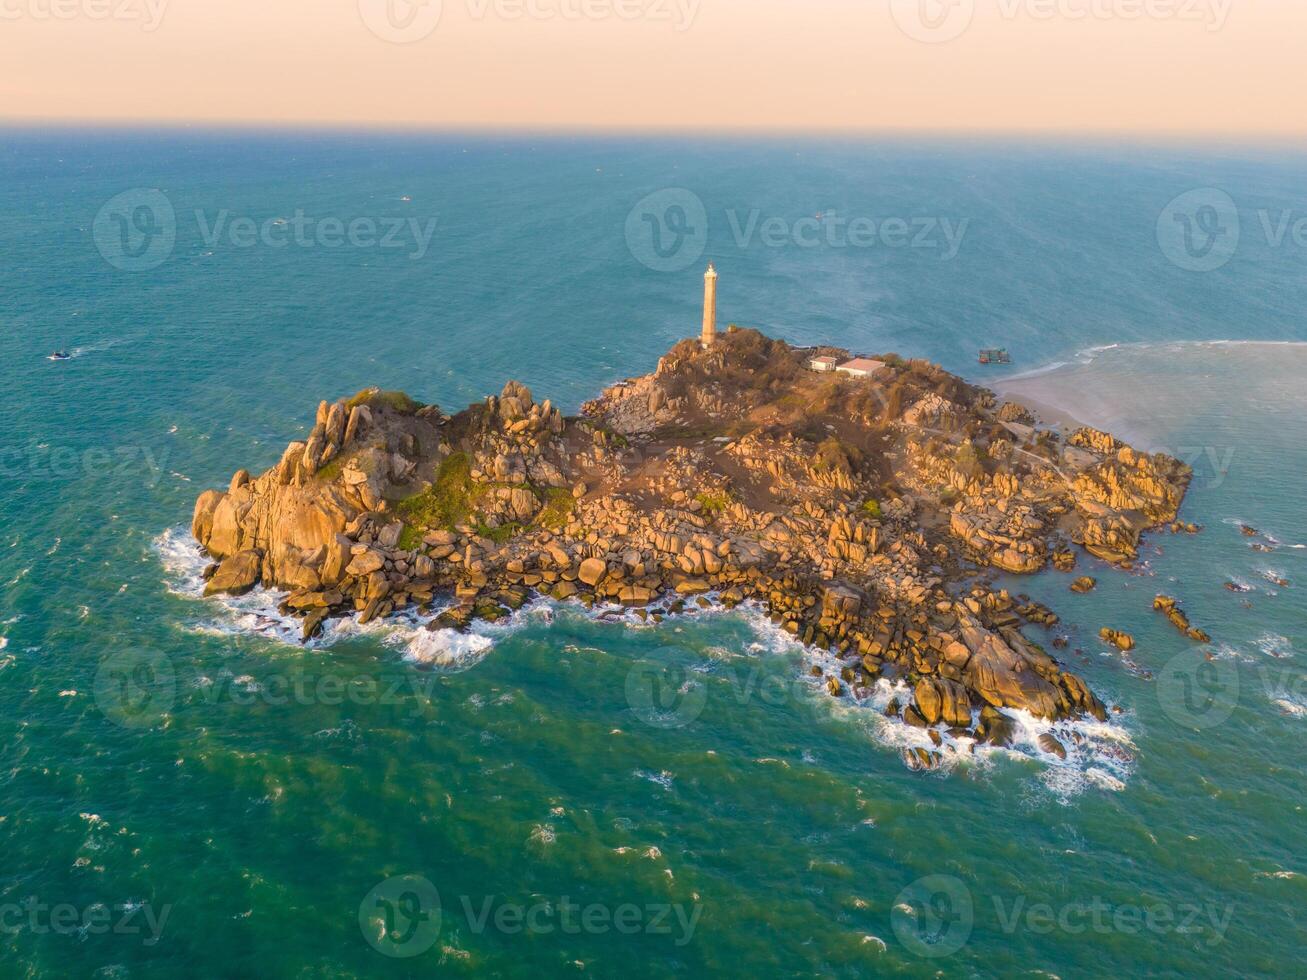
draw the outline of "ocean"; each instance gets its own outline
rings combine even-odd
[[[1307,530],[1301,481],[1307,458],[1306,156],[1288,150],[939,141],[687,140],[190,131],[0,131],[0,530],[0,958],[5,976],[679,976],[1289,976],[1307,953],[1304,776],[1307,766]],[[697,332],[706,262],[718,267],[720,317],[793,342],[918,357],[1191,462],[1196,476],[1181,517],[1204,526],[1200,535],[1152,535],[1133,574],[1081,557],[1098,590],[1075,596],[1061,572],[1003,582],[1060,612],[1068,661],[1119,714],[1062,729],[1067,760],[1041,752],[1028,719],[1012,752],[954,750],[940,773],[910,773],[899,753],[921,735],[888,723],[873,705],[832,703],[807,678],[812,654],[777,633],[755,610],[699,613],[658,625],[540,602],[464,636],[426,632],[418,621],[338,626],[306,649],[265,592],[226,602],[199,598],[201,558],[187,532],[194,498],[241,468],[263,470],[311,426],[316,404],[376,384],[455,410],[517,378],[573,413],[605,384],[650,370],[674,341]],[[1196,647],[1150,607],[1155,593],[1174,595],[1214,642]],[[1125,656],[1097,639],[1102,625],[1131,631],[1139,648]],[[1011,366],[979,366],[979,347],[1007,347]]]

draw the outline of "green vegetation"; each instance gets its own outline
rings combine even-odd
[[[958,447],[955,458],[958,470],[970,477],[980,476],[984,469],[984,463],[987,458],[987,454],[983,447],[979,447],[970,441],[965,441]]]
[[[676,425],[661,427],[652,433],[654,440],[659,441],[678,440],[682,441],[699,440],[706,440],[717,437],[723,434],[722,426],[715,424],[705,423],[704,424],[684,426]]]
[[[401,550],[412,551],[417,549],[423,545],[424,532],[406,523],[402,529],[398,542],[398,546]]]
[[[360,405],[377,406],[385,406],[403,414],[413,414],[423,406],[402,391],[385,391],[374,387],[362,390],[355,395],[346,403],[346,407],[350,409]]]
[[[838,380],[831,380],[821,385],[814,397],[809,408],[812,413],[821,415],[839,412],[842,402],[848,399],[843,387]],[[858,395],[864,394],[859,390]]]
[[[566,525],[572,514],[575,504],[571,491],[565,488],[549,488],[545,493],[545,505],[535,520],[538,525],[550,531],[560,531]]]
[[[509,523],[494,527],[479,522],[475,527],[475,533],[480,536],[492,541],[497,544],[504,544],[524,530],[523,524],[515,523]]]
[[[874,499],[869,499],[863,503],[862,508],[863,512],[872,518],[878,520],[882,518],[882,510],[879,501]]]
[[[629,440],[623,435],[607,428],[600,426],[596,426],[595,431],[601,433],[608,444],[620,448],[627,448],[629,445]]]
[[[813,467],[820,471],[841,471],[845,473],[852,473],[861,461],[861,453],[854,447],[845,444],[832,434],[820,442],[817,447]]]
[[[419,548],[426,533],[432,530],[455,530],[458,526],[471,523],[476,534],[501,545],[524,531],[537,527],[559,532],[566,525],[574,509],[574,501],[570,488],[530,489],[544,500],[544,506],[530,527],[515,522],[492,527],[477,519],[477,511],[487,492],[502,484],[478,483],[471,477],[471,458],[464,452],[455,452],[442,462],[432,485],[422,492],[399,503],[395,511],[404,523],[399,545],[405,551]]]
[[[441,463],[434,482],[428,489],[399,503],[395,509],[407,526],[424,530],[441,529],[453,530],[456,525],[466,522],[471,516],[483,491],[472,479],[470,458],[465,453],[457,452],[452,454]]]
[[[733,499],[729,493],[725,491],[717,492],[704,492],[697,495],[695,499],[699,502],[704,512],[712,516],[716,516],[726,510],[733,503]]]
[[[904,415],[905,387],[901,382],[895,382],[890,388],[885,403],[884,418],[888,421],[894,421],[899,419]]]
[[[807,403],[804,398],[796,393],[791,392],[783,396],[772,404],[777,409],[784,412],[798,411],[806,407]]]
[[[319,468],[316,474],[316,478],[322,482],[332,482],[339,478],[342,472],[345,460],[343,456],[338,456],[325,465]]]

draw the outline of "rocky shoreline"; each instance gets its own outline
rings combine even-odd
[[[1192,531],[1177,518],[1192,472],[1170,456],[1144,454],[1101,431],[1044,428],[1032,413],[927,363],[887,355],[871,378],[810,371],[812,356],[849,357],[840,349],[799,350],[750,330],[731,330],[709,347],[685,340],[663,357],[654,373],[613,385],[571,418],[518,383],[452,416],[400,393],[371,390],[319,407],[309,439],[290,443],[278,464],[259,476],[237,471],[226,491],[207,490],[196,503],[191,532],[213,561],[205,592],[241,594],[259,585],[288,592],[282,610],[301,616],[306,640],[330,617],[382,618],[403,609],[451,606],[430,623],[434,630],[503,618],[538,594],[587,604],[622,604],[655,621],[688,605],[759,603],[782,630],[840,660],[822,679],[831,697],[861,699],[879,678],[905,682],[913,696],[886,709],[908,724],[1002,745],[1011,738],[1008,708],[1042,719],[1107,718],[1107,709],[1079,678],[1021,632],[1023,624],[1056,624],[1055,612],[987,586],[988,569],[1020,574],[1076,568],[1078,549],[1127,569],[1137,558],[1141,534],[1153,528]],[[913,749],[907,760],[914,768],[934,768],[939,754]]]

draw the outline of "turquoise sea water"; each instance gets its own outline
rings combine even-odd
[[[827,975],[1287,976],[1307,949],[1304,782],[1307,521],[1302,514],[1307,375],[1307,253],[1274,230],[1299,207],[1307,160],[1290,154],[986,144],[626,141],[8,131],[0,135],[0,358],[8,397],[0,403],[0,959],[14,976],[514,976]],[[266,596],[221,605],[194,598],[197,559],[184,533],[195,495],[242,467],[265,468],[307,427],[318,400],[379,383],[455,409],[517,377],[572,411],[604,383],[651,369],[662,351],[697,327],[703,264],[719,267],[721,316],[791,340],[931,357],[977,381],[976,347],[1008,346],[1023,393],[1194,461],[1196,481],[1183,516],[1206,526],[1202,535],[1152,538],[1145,568],[1130,577],[1082,560],[1100,590],[1076,597],[1058,573],[1008,584],[1055,606],[1072,641],[1064,655],[1120,713],[1106,726],[1082,726],[1065,764],[1034,749],[956,760],[943,774],[910,774],[898,758],[905,738],[872,709],[832,705],[804,682],[808,657],[747,613],[697,616],[652,629],[537,606],[505,626],[457,639],[404,626],[341,630],[312,650],[286,642]],[[297,215],[399,228],[393,247],[293,229]],[[1216,642],[1196,649],[1149,608],[1156,591],[1176,595]],[[1127,660],[1096,641],[1103,624],[1131,630],[1140,646]],[[160,190],[175,218],[175,244],[160,249],[158,199]],[[861,245],[844,234],[858,218],[877,222]],[[1200,237],[1176,252],[1186,216]],[[252,246],[231,221],[252,218]]]

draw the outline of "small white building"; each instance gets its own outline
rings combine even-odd
[[[829,356],[821,356],[810,359],[808,363],[811,370],[818,372],[826,373],[835,371],[838,364],[837,358]]]
[[[858,378],[870,378],[887,367],[886,362],[865,358],[856,358],[838,366],[837,371]]]

